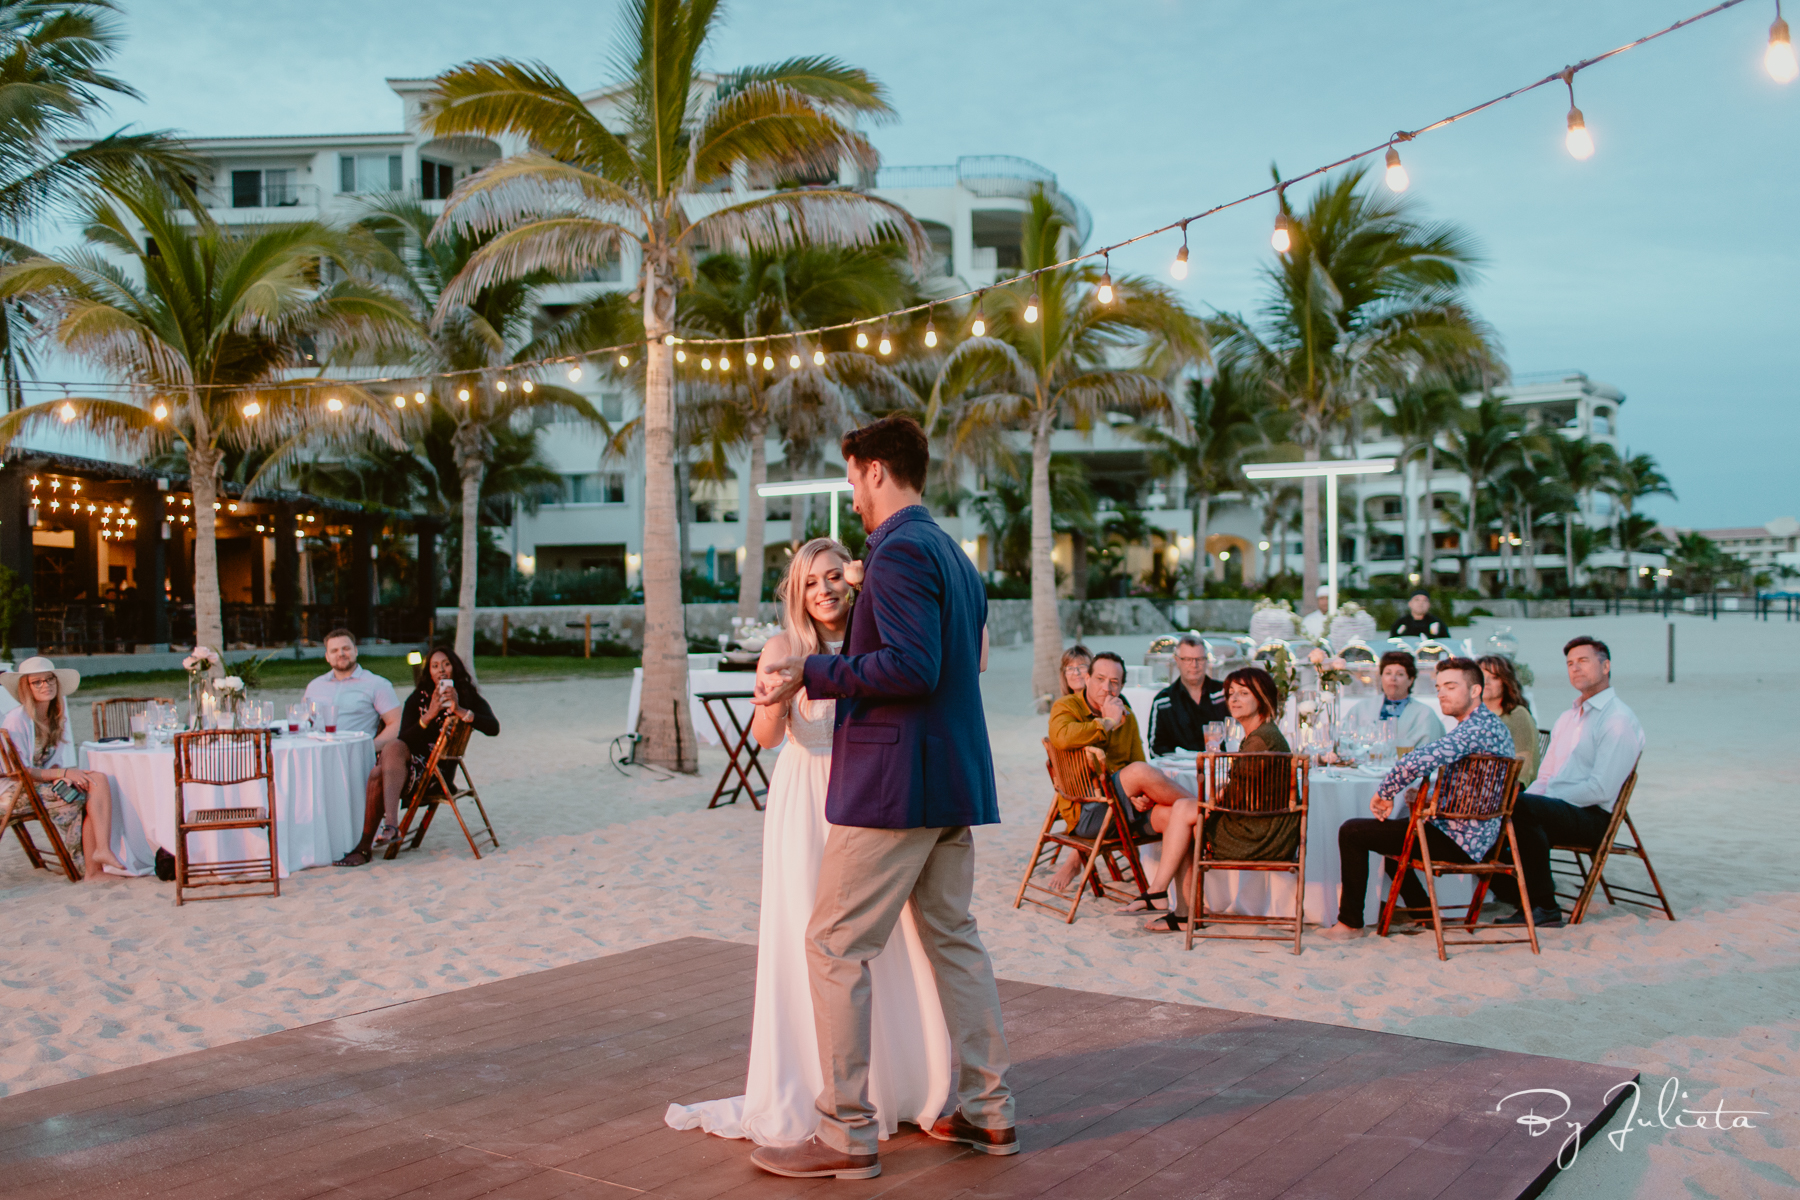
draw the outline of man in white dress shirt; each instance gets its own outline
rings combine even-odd
[[[1328,585],[1320,585],[1316,590],[1316,609],[1306,613],[1301,620],[1302,633],[1310,639],[1317,640],[1324,636],[1330,617],[1330,589]]]
[[[1579,693],[1576,704],[1558,717],[1531,793],[1521,795],[1515,809],[1514,824],[1525,881],[1533,907],[1533,919],[1538,928],[1560,926],[1563,918],[1555,899],[1549,857],[1552,844],[1597,848],[1606,831],[1619,790],[1636,766],[1644,746],[1643,730],[1635,714],[1617,697],[1610,681],[1610,650],[1601,640],[1579,635],[1563,647],[1569,682]],[[1494,891],[1499,898],[1518,905],[1517,891],[1508,877],[1498,877]],[[1511,918],[1510,923],[1523,923],[1522,911]]]
[[[325,638],[325,658],[332,669],[308,683],[303,699],[336,707],[336,724],[339,731],[368,733],[374,738],[375,763],[367,780],[367,792],[370,797],[383,794],[384,758],[389,771],[398,770],[403,781],[406,761],[405,747],[398,740],[401,704],[390,681],[357,664],[358,650],[354,633],[342,628],[330,631]],[[397,833],[396,819],[384,817],[372,844],[379,847],[389,844]],[[391,744],[398,748],[393,752],[385,749]]]

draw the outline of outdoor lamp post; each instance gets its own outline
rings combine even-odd
[[[1396,461],[1390,458],[1332,461],[1251,464],[1243,467],[1243,475],[1254,480],[1285,478],[1322,477],[1326,480],[1328,565],[1327,578],[1329,608],[1335,611],[1338,605],[1338,510],[1337,481],[1340,476],[1392,473]]]
[[[853,491],[853,485],[846,479],[819,480],[766,483],[757,487],[758,497],[788,496],[818,494],[830,494],[830,536],[834,541],[839,540],[839,517],[836,493]]]

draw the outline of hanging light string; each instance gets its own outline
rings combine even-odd
[[[870,327],[878,330],[885,341],[887,327],[905,317],[930,312],[938,306],[974,299],[978,337],[986,330],[981,300],[987,290],[1024,282],[1034,285],[1028,320],[1035,318],[1037,275],[1100,257],[1109,265],[1111,253],[1173,231],[1180,230],[1184,242],[1172,272],[1177,279],[1187,276],[1187,225],[1272,195],[1279,196],[1286,188],[1377,154],[1385,155],[1389,186],[1401,191],[1406,174],[1395,145],[1450,126],[1543,87],[1562,81],[1570,93],[1568,147],[1578,159],[1592,155],[1592,142],[1579,109],[1573,104],[1573,81],[1577,73],[1742,4],[1746,0],[1722,0],[1713,6],[1614,48],[1579,61],[1505,93],[1411,130],[1400,130],[1375,145],[1137,235],[995,283],[863,318],[779,333],[798,350],[806,342],[819,343],[825,334],[854,329],[857,347],[868,348]],[[262,389],[340,389],[439,379],[464,382],[460,397],[466,402],[468,382],[508,374],[566,366],[571,383],[579,381],[584,363],[614,358],[620,369],[630,368],[634,353],[646,350],[647,341],[638,341],[490,368],[325,380],[294,379],[265,383]],[[258,387],[198,383],[156,390],[129,383],[80,383],[33,380],[24,386],[69,391],[106,389],[128,393],[168,395],[209,390],[256,392]],[[1764,62],[1771,76],[1783,84],[1796,77],[1795,60],[1787,26],[1778,1]],[[751,341],[768,342],[768,338],[690,337],[671,334],[664,338],[665,345],[719,349],[718,370],[730,370],[729,349],[740,346],[746,364],[757,362]],[[1272,243],[1279,244],[1292,228],[1284,210],[1278,214]],[[711,370],[710,355],[702,359],[702,370]],[[823,357],[823,349],[814,349],[815,364]]]

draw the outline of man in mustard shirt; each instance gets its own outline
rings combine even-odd
[[[1055,748],[1066,750],[1089,746],[1101,747],[1116,794],[1127,800],[1140,795],[1157,804],[1172,804],[1195,794],[1145,762],[1144,749],[1135,716],[1119,696],[1127,674],[1121,656],[1105,650],[1093,658],[1084,687],[1056,701],[1050,709],[1048,739]],[[1067,890],[1082,866],[1077,855],[1068,855],[1059,866],[1050,883],[1055,890]],[[1072,829],[1071,815],[1078,819],[1079,814],[1064,814]]]

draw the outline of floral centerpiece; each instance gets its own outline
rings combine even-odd
[[[1343,646],[1354,638],[1366,642],[1376,636],[1377,627],[1373,617],[1355,601],[1344,601],[1334,611],[1328,624],[1326,634],[1334,646]]]
[[[1256,602],[1249,625],[1249,634],[1252,640],[1259,645],[1273,639],[1290,639],[1298,636],[1299,624],[1288,600],[1265,598]]]
[[[1271,639],[1257,648],[1252,656],[1252,661],[1267,670],[1274,682],[1277,692],[1277,712],[1284,709],[1288,696],[1294,691],[1297,680],[1297,670],[1288,644],[1278,639]]]
[[[189,705],[188,728],[200,729],[205,705],[203,698],[207,693],[208,679],[213,669],[221,665],[220,654],[208,647],[197,644],[183,661],[182,666],[188,675]]]
[[[241,677],[233,675],[220,679],[213,685],[216,699],[217,710],[221,716],[228,713],[236,716],[246,695],[246,685]],[[234,727],[237,723],[235,719],[231,723]]]

